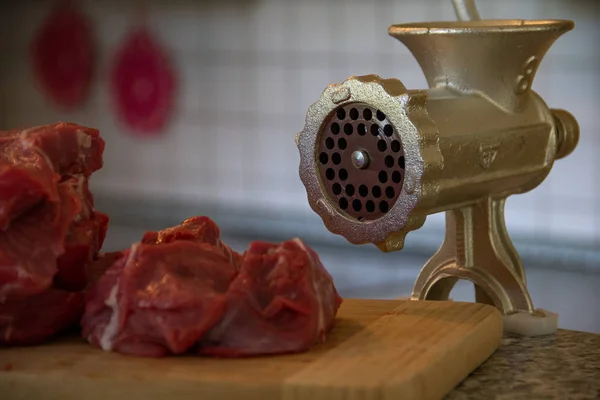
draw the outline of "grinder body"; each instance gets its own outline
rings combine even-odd
[[[540,184],[549,173],[557,154],[557,139],[553,115],[544,102],[532,90],[529,94],[530,98],[520,113],[510,113],[484,98],[476,95],[460,95],[446,89],[433,89],[426,91],[409,92],[407,96],[425,96],[425,112],[431,120],[431,124],[421,129],[434,129],[432,135],[437,137],[439,153],[434,159],[441,160],[443,165],[438,169],[434,184],[429,184],[430,189],[422,191],[422,196],[414,211],[430,214],[457,208],[476,202],[491,194],[500,197],[527,192]]]

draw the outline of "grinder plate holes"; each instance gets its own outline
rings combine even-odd
[[[405,175],[404,154],[400,136],[383,112],[363,103],[351,103],[339,107],[332,112],[322,126],[317,145],[317,163],[320,179],[332,204],[349,216],[361,221],[381,218],[392,208],[400,195]],[[356,152],[364,154],[366,161],[357,166],[356,160],[352,161],[352,155]]]

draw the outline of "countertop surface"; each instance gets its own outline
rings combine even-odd
[[[474,399],[489,400],[493,399],[528,400],[545,399],[543,400],[558,399],[563,400],[600,399],[600,335],[591,333],[565,330],[559,330],[556,335],[533,338],[510,336],[505,337],[500,348],[482,365],[476,370],[446,397],[447,400]]]

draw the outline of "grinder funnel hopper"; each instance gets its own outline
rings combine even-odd
[[[574,26],[573,21],[563,20],[540,20],[536,21],[516,20],[476,20],[466,21],[435,22],[393,25],[389,29],[389,34],[402,42],[411,52],[423,70],[430,88],[447,87],[468,94],[477,94],[487,98],[502,108],[514,112],[520,111],[531,86],[538,67],[542,59],[555,40]]]

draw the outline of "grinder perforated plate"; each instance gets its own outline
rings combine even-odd
[[[316,151],[319,177],[332,205],[336,205],[345,214],[360,221],[375,220],[385,215],[392,207],[400,195],[405,175],[405,164],[403,147],[400,137],[383,112],[363,103],[350,103],[336,108],[322,124]]]
[[[304,128],[295,138],[300,156],[299,175],[306,189],[309,205],[322,219],[327,229],[332,233],[341,235],[354,244],[373,243],[390,251],[399,249],[403,244],[404,227],[411,228],[424,221],[424,217],[412,214],[421,197],[421,180],[424,168],[422,155],[423,147],[428,150],[429,142],[422,142],[422,134],[412,120],[429,118],[419,111],[421,98],[412,105],[408,105],[409,98],[405,87],[398,79],[383,79],[376,75],[352,76],[340,84],[329,85],[307,111]],[[429,127],[429,119],[419,122]]]

